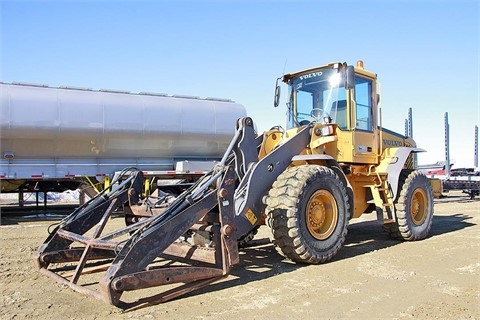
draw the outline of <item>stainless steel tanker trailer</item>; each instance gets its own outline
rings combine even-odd
[[[31,191],[42,192],[71,190],[88,185],[84,190],[100,190],[108,186],[115,173],[127,167],[134,167],[144,172],[151,182],[166,179],[188,183],[198,178],[211,168],[216,161],[220,160],[233,136],[236,120],[246,116],[245,106],[226,99],[204,98],[148,93],[138,93],[65,87],[51,87],[40,85],[0,82],[0,135],[1,139],[0,180],[1,192],[24,192]]]

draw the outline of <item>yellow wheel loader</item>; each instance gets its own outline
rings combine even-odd
[[[411,139],[382,128],[379,111],[379,96],[376,74],[363,69],[363,62],[354,66],[336,63],[284,75],[282,79],[287,85],[288,124],[286,129],[275,127],[257,136],[252,118],[242,118],[237,121],[235,134],[221,161],[207,174],[167,206],[159,191],[142,199],[143,173],[135,168],[128,168],[103,192],[80,207],[56,226],[36,253],[36,262],[41,272],[80,292],[89,294],[121,308],[128,302],[121,300],[123,292],[165,285],[163,291],[151,299],[163,302],[207,285],[228,275],[232,267],[239,263],[239,247],[253,237],[260,224],[264,223],[271,229],[275,245],[284,256],[296,262],[317,264],[330,261],[341,248],[345,240],[349,220],[374,211],[383,222],[385,230],[393,237],[408,240],[419,240],[428,236],[433,216],[433,200],[431,187],[426,176],[414,168],[414,154],[421,151]],[[118,227],[117,211],[122,208],[126,223]],[[274,104],[279,105],[281,91],[277,81]],[[149,298],[141,298],[127,305],[147,303]],[[98,289],[92,288],[91,283],[98,283]],[[99,273],[101,278],[91,278]]]

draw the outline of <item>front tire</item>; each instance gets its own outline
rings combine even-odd
[[[397,222],[391,225],[390,232],[393,237],[399,237],[404,240],[410,241],[421,240],[427,237],[431,228],[433,217],[434,207],[433,192],[427,177],[422,172],[414,170],[402,170],[400,177],[400,181],[401,191],[395,203],[396,214]]]
[[[344,242],[347,233],[348,215],[350,206],[346,189],[334,171],[326,167],[315,165],[305,165],[289,168],[279,176],[269,192],[265,202],[267,218],[266,223],[271,229],[274,239],[274,243],[281,253],[288,258],[297,262],[317,264],[329,261],[340,249]]]

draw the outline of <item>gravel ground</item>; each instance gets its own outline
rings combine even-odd
[[[389,239],[371,213],[351,221],[346,244],[331,262],[321,265],[298,265],[282,258],[269,242],[241,251],[241,262],[226,279],[190,294],[169,302],[129,311],[122,310],[76,292],[51,280],[37,271],[33,259],[33,254],[47,236],[47,228],[52,222],[47,216],[14,218],[3,215],[0,228],[1,239],[0,256],[0,319],[186,319],[461,319],[480,319],[480,199],[471,200],[458,193],[437,201],[431,234],[426,240],[415,242],[402,242]],[[268,239],[270,235],[266,227],[261,227],[256,239]],[[146,293],[159,293],[157,288]]]

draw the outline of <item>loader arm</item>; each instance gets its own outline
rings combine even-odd
[[[249,166],[248,170],[235,191],[235,205],[236,227],[234,237],[238,239],[258,224],[264,213],[265,206],[262,201],[263,197],[268,193],[273,183],[277,178],[291,163],[293,157],[297,155],[306,148],[310,140],[310,126],[306,126],[300,129],[298,133],[275,149],[255,164]],[[252,134],[248,129],[245,133]]]

